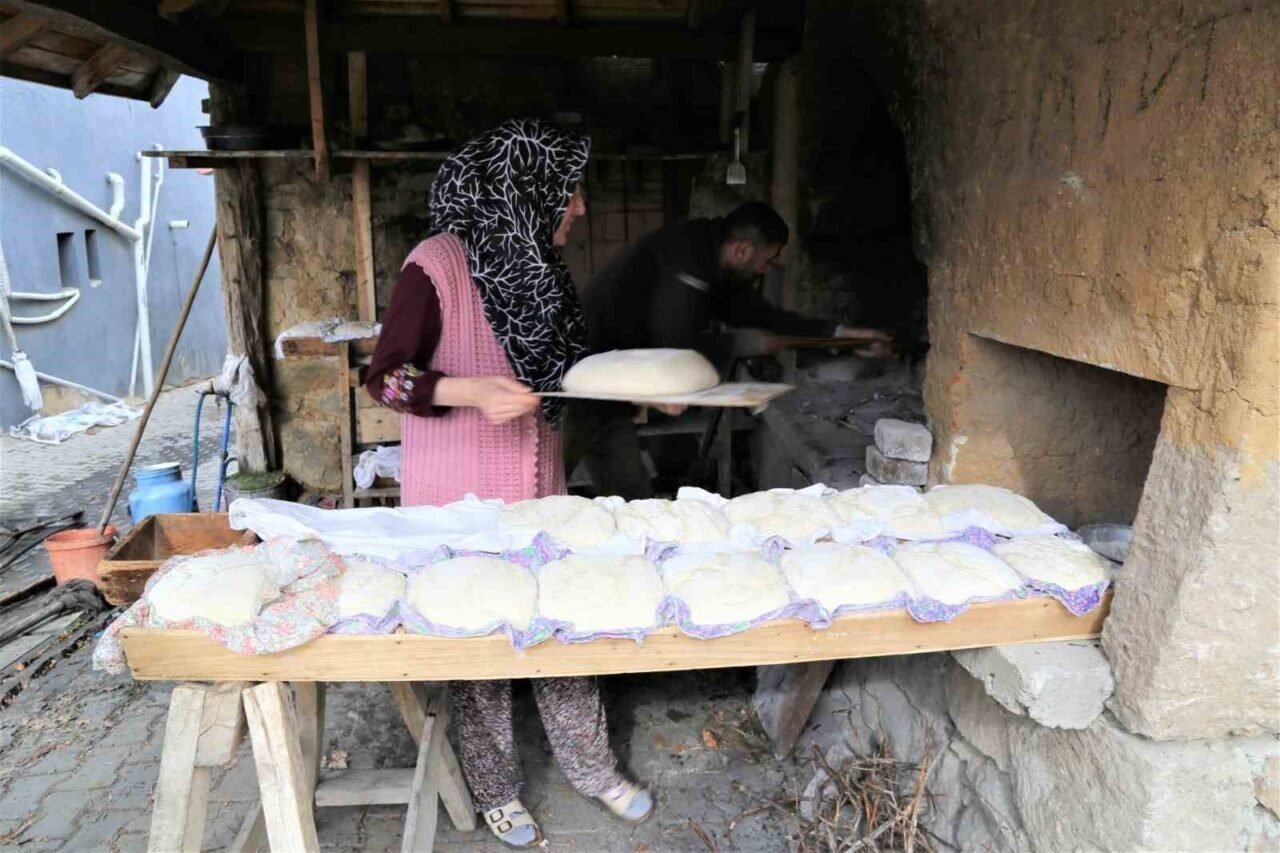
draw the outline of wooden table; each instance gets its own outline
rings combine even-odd
[[[198,632],[126,629],[121,636],[129,665],[136,679],[213,682],[177,685],[170,703],[149,844],[153,851],[199,850],[212,768],[231,761],[246,728],[252,741],[262,805],[246,821],[232,850],[258,850],[265,836],[274,850],[317,850],[314,807],[405,803],[408,807],[402,851],[431,851],[439,799],[459,829],[474,830],[477,819],[456,759],[445,736],[448,720],[443,681],[568,676],[667,671],[820,661],[1097,637],[1109,607],[1110,595],[1096,611],[1078,618],[1050,597],[974,605],[950,623],[919,624],[902,611],[845,616],[821,631],[795,620],[778,621],[717,640],[697,640],[668,627],[637,643],[626,640],[602,640],[574,645],[550,641],[518,653],[503,636],[453,639],[404,634],[371,636],[327,635],[305,645],[277,654],[247,656],[233,653]],[[350,771],[320,781],[319,768],[323,746],[324,682],[384,682],[420,748],[414,769]]]

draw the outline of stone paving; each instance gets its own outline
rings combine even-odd
[[[776,762],[737,730],[749,724],[749,674],[741,669],[604,679],[614,743],[627,771],[657,789],[658,810],[650,821],[638,827],[625,826],[571,790],[554,764],[526,686],[516,684],[517,730],[527,782],[524,798],[549,837],[549,849],[571,851],[707,851],[692,826],[699,826],[722,851],[790,850],[787,821],[759,808],[761,799],[792,796],[810,774],[797,762]],[[87,645],[64,657],[0,711],[0,851],[130,851],[145,850],[170,684],[140,682],[91,670]],[[96,515],[132,433],[125,426],[78,437],[55,449],[0,438],[0,513],[20,515],[80,506]],[[330,685],[325,737],[330,757],[344,751],[349,768],[410,767],[416,751],[381,684]],[[321,809],[318,818],[319,837],[326,851],[399,850],[404,807]],[[205,849],[225,849],[258,797],[250,747],[245,743],[233,766],[215,772],[204,840]],[[163,394],[140,454],[140,465],[180,458],[188,466],[194,395],[181,389]],[[502,851],[486,832],[458,833],[442,812],[437,850]],[[209,459],[219,429],[215,414],[206,412],[202,455]],[[735,818],[750,808],[758,811],[734,824]],[[203,485],[214,481],[202,470]]]

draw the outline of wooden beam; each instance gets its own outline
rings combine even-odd
[[[371,185],[371,168],[368,160],[360,159],[352,163],[352,195],[358,320],[376,321],[376,284],[374,272]],[[348,54],[348,84],[351,133],[356,148],[361,148],[368,135],[368,113],[367,54],[358,52]]]
[[[304,0],[304,23],[310,114],[315,164],[315,172],[317,180],[323,182],[327,181],[329,176],[329,155],[326,137],[320,46],[318,0]]]
[[[71,88],[76,98],[82,99],[91,94],[114,73],[129,54],[129,50],[119,44],[109,43],[99,49],[76,69],[71,76]]]
[[[182,73],[208,80],[232,80],[239,77],[239,52],[216,31],[208,27],[196,28],[183,27],[156,15],[154,5],[133,0],[5,0],[5,5],[12,10],[44,19],[60,31],[96,42],[112,42]]]
[[[200,850],[207,809],[211,778],[210,768],[197,766],[197,757],[206,695],[209,688],[203,685],[181,684],[173,689],[169,705],[147,849],[156,853]]]
[[[181,76],[178,72],[162,66],[156,73],[151,85],[149,99],[150,105],[154,108],[159,108],[163,103]]]
[[[0,23],[0,60],[15,51],[49,28],[49,21],[29,14],[19,14]]]
[[[819,661],[790,665],[764,666],[757,668],[757,685],[753,698],[753,703],[762,726],[769,738],[776,758],[783,759],[791,752],[809,717],[834,666],[836,661]]]
[[[686,670],[920,653],[986,646],[1097,637],[1111,600],[1109,594],[1097,610],[1077,618],[1055,599],[1039,597],[974,605],[950,622],[919,623],[902,610],[842,616],[821,631],[797,620],[778,621],[715,640],[693,639],[668,626],[646,637],[642,643],[626,640],[600,640],[566,645],[551,640],[517,653],[504,635],[459,639],[400,634],[370,636],[329,634],[284,652],[256,655],[237,654],[199,632],[125,629],[122,638],[128,664],[137,679],[396,681],[546,677]]]
[[[774,80],[771,153],[772,157],[772,205],[792,230],[793,238],[783,252],[784,263],[778,276],[781,292],[771,295],[778,304],[795,311],[798,301],[798,255],[801,249],[799,235],[799,96],[798,73],[792,61],[782,63]]]
[[[271,388],[270,344],[265,332],[265,279],[264,212],[258,165],[254,160],[235,160],[233,164],[214,173],[215,198],[225,323],[227,327],[229,353],[248,356],[258,385],[263,388]],[[256,408],[239,405],[235,409],[237,458],[243,471],[268,471],[277,460],[270,406],[265,404]],[[236,122],[239,111],[237,100],[231,89],[225,85],[211,84],[212,123],[227,124]]]
[[[452,55],[537,56],[569,58],[599,56],[662,57],[728,61],[738,56],[738,33],[690,31],[681,26],[659,26],[585,25],[561,28],[553,24],[468,22],[448,24],[419,16],[393,15],[374,18],[350,18],[320,24],[321,51]],[[227,18],[220,22],[221,30],[239,49],[254,52],[300,52],[304,49],[302,36],[284,21],[265,18]],[[797,52],[803,34],[797,29],[770,29],[762,27],[757,30],[755,52],[757,61],[778,61]]]

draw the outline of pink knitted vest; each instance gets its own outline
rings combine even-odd
[[[410,415],[402,416],[402,505],[442,505],[462,498],[468,493],[509,502],[565,492],[561,437],[549,427],[539,408],[527,416],[502,424],[491,424],[476,408],[459,407],[442,416],[426,418]],[[508,359],[485,316],[483,303],[470,275],[464,247],[456,237],[444,233],[421,242],[404,262],[419,265],[434,284],[441,308],[442,332],[430,367],[452,377],[504,376],[515,378]]]

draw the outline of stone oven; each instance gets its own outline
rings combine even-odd
[[[1100,643],[1017,647],[844,664],[829,683],[807,738],[825,749],[863,749],[886,737],[897,753],[918,761],[929,742],[937,835],[950,846],[993,849],[1273,849],[1280,840],[1277,661],[1280,637],[1278,428],[1280,260],[1280,115],[1274,81],[1280,74],[1280,7],[1221,3],[942,4],[810,5],[821,31],[862,30],[862,55],[893,92],[912,167],[916,251],[929,268],[931,347],[923,395],[935,442],[931,482],[990,482],[1022,491],[1067,523],[1134,522],[1134,539]]]

